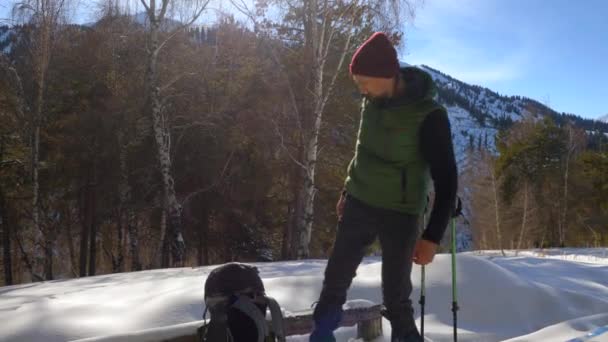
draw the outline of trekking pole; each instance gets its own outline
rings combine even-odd
[[[423,338],[424,336],[424,326],[425,304],[425,265],[422,265],[421,270],[421,296],[419,302],[421,306],[421,334]],[[427,204],[424,211],[423,218],[423,227],[422,229],[424,230],[426,226],[426,215],[428,210],[429,198],[427,195]]]
[[[424,325],[425,305],[425,267],[426,266],[422,265],[421,274],[422,277],[421,282],[421,295],[419,303],[421,304],[421,334],[424,338]]]
[[[452,292],[453,300],[452,304],[453,320],[453,332],[454,342],[458,341],[457,340],[457,312],[459,309],[457,301],[456,274],[456,218],[462,214],[462,203],[460,198],[458,196],[457,206],[452,216],[452,244],[451,248],[452,260]]]

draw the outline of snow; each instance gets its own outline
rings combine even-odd
[[[77,340],[73,342],[127,342],[131,341],[144,342],[156,342],[174,338],[196,334],[197,329],[205,322],[201,320],[183,324],[151,329],[129,333],[117,334],[99,337],[94,337]]]
[[[505,254],[508,256],[524,256],[548,258],[552,259],[567,260],[588,263],[592,263],[608,265],[608,248],[587,248],[583,249],[579,248],[555,248],[551,249],[541,249],[516,251],[514,250],[505,250]],[[479,252],[481,251],[474,252],[474,254],[488,256],[498,256],[502,254],[499,250],[486,250]]]
[[[460,341],[562,341],[583,337],[594,330],[600,333],[589,341],[608,341],[608,333],[602,333],[602,327],[608,326],[608,253],[606,248],[566,249],[507,251],[503,257],[500,251],[480,251],[458,253],[456,271],[458,290],[458,332]],[[60,280],[0,288],[0,341],[72,341],[82,339],[86,341],[155,341],[194,332],[201,323],[203,311],[203,286],[208,273],[217,266],[182,268],[106,275],[70,280]],[[309,309],[320,293],[326,259],[271,263],[257,263],[268,294],[279,301],[286,313]],[[451,255],[438,253],[434,262],[426,267],[426,285],[425,334],[428,341],[452,341]],[[360,265],[348,295],[347,307],[364,307],[381,302],[380,282],[381,266],[380,257],[368,257]],[[411,298],[414,304],[416,318],[419,325],[420,266],[414,265],[412,276],[414,288]],[[336,334],[338,341],[347,341],[356,337],[356,328],[339,328]],[[384,336],[376,341],[389,341],[390,324],[383,320]],[[307,341],[307,336],[291,336],[288,341]]]
[[[7,29],[4,32],[0,31],[0,42],[3,43],[7,40],[11,38],[9,37],[14,34],[14,31],[11,29]],[[11,44],[8,44],[0,53],[8,54],[11,52],[11,48],[12,48]]]
[[[419,68],[429,73],[433,79],[434,81],[445,84],[446,83],[448,83],[448,79],[439,73],[429,68],[422,65],[419,66]]]
[[[549,326],[531,334],[507,340],[502,342],[540,341],[558,341],[579,342],[586,341],[582,337],[593,332],[594,330],[598,330],[597,326],[601,327],[608,322],[608,313],[592,315],[575,319]],[[602,336],[601,336],[591,341],[608,341],[606,335]]]

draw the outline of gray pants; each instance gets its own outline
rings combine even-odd
[[[323,317],[327,317],[327,310],[341,310],[341,305],[345,302],[347,290],[356,274],[356,270],[363,258],[367,249],[375,240],[379,238],[382,250],[382,290],[385,309],[384,315],[391,323],[394,337],[403,336],[416,328],[413,313],[412,302],[409,298],[412,291],[411,275],[413,251],[418,235],[418,217],[390,210],[373,207],[347,194],[342,218],[338,223],[338,230],[336,240],[326,268],[322,291],[314,313],[316,324],[323,325]]]

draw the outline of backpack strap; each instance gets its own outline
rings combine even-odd
[[[269,332],[265,317],[262,314],[259,308],[255,305],[250,297],[241,295],[232,305],[232,307],[242,312],[251,318],[255,322],[258,333],[258,342],[264,342],[267,335],[268,337]]]
[[[228,316],[227,315],[227,308],[229,301],[229,297],[225,296],[214,296],[212,297],[205,297],[205,303],[206,307],[203,319],[206,319],[206,313],[209,312],[211,316],[210,320],[205,322],[199,330],[199,340],[205,342],[231,342],[233,339],[227,325]]]
[[[285,342],[286,338],[285,329],[283,321],[283,316],[282,312],[278,303],[274,298],[265,296],[266,302],[271,313],[272,321],[272,328],[276,338],[277,342]]]

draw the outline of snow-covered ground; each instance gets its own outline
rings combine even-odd
[[[518,253],[509,250],[504,258],[499,251],[467,252],[457,254],[458,315],[459,341],[567,341],[578,337],[582,341],[608,341],[608,287],[608,253],[605,249],[561,249],[526,251]],[[151,336],[156,339],[173,337],[196,329],[203,312],[203,284],[212,267],[157,270],[98,276],[72,280],[62,280],[0,288],[0,341],[39,341],[49,342],[85,339],[92,341],[150,341]],[[326,260],[299,261],[256,264],[259,268],[269,295],[274,296],[286,310],[292,312],[309,308],[319,295]],[[452,341],[451,282],[451,255],[440,253],[426,271],[427,299],[425,321],[427,341]],[[362,299],[381,303],[380,282],[380,258],[366,258],[359,268],[348,297],[352,300]],[[415,265],[412,276],[415,287],[412,297],[419,325],[420,266]],[[355,336],[356,328],[342,328],[337,331],[338,341],[347,341]],[[390,325],[384,320],[384,336],[377,341],[389,341]],[[307,341],[307,336],[295,336],[288,341]],[[594,332],[597,336],[584,339],[585,334]]]

